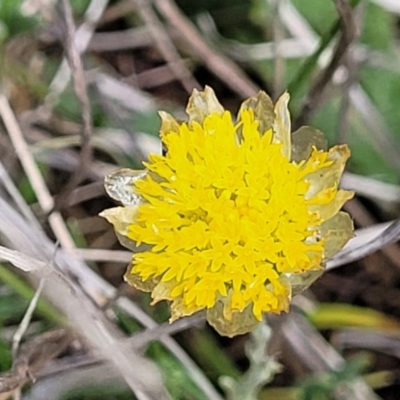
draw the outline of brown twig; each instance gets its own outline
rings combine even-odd
[[[90,51],[100,52],[117,51],[128,49],[133,49],[153,45],[153,40],[151,36],[150,29],[146,26],[141,26],[141,27],[109,32],[98,32],[94,34],[89,44],[88,49]]]
[[[109,0],[91,0],[85,12],[84,21],[75,32],[74,43],[75,43],[79,54],[83,54],[87,48],[89,44],[97,23],[101,18]],[[44,103],[45,109],[49,113],[54,106],[58,103],[60,96],[67,86],[70,80],[71,72],[66,59],[64,58],[61,63],[49,86],[48,94],[46,95]]]
[[[104,13],[103,17],[99,23],[100,26],[111,23],[118,19],[123,18],[128,14],[134,12],[136,8],[135,4],[128,0],[120,1],[115,4],[111,4]]]
[[[65,25],[64,34],[64,44],[68,62],[73,76],[74,86],[75,93],[82,107],[82,122],[81,141],[80,164],[68,183],[67,183],[58,197],[56,203],[58,209],[65,201],[69,194],[85,177],[91,161],[92,155],[92,151],[90,141],[92,134],[92,126],[91,109],[90,105],[82,60],[74,42],[75,32],[75,26],[73,18],[71,6],[68,0],[62,0],[60,6],[63,21]]]
[[[283,87],[285,78],[285,60],[281,53],[281,44],[284,37],[284,32],[282,22],[280,19],[280,14],[279,9],[281,5],[281,0],[274,0],[272,4],[273,6],[273,26],[274,60],[274,66],[273,89],[273,97],[275,101],[284,91]]]
[[[342,98],[340,108],[338,121],[337,140],[338,143],[343,143],[347,142],[347,137],[349,125],[349,118],[351,107],[350,91],[357,81],[360,64],[355,58],[351,52],[348,52],[344,57],[343,63],[347,72],[347,76],[345,81],[342,86]],[[366,5],[366,1],[362,1],[355,10],[354,17],[354,23],[355,23],[357,32],[361,32],[364,19]]]
[[[180,39],[188,44],[195,56],[200,58],[213,74],[223,81],[234,92],[243,98],[253,96],[259,89],[243,72],[239,67],[230,60],[224,57],[214,50],[207,44],[204,41],[194,26],[180,11],[172,0],[153,0],[157,9],[166,19],[170,25],[178,31]]]
[[[0,93],[0,115],[14,147],[17,156],[31,184],[43,212],[48,214],[54,208],[54,202],[35,161],[27,143],[22,133],[21,129],[6,97]],[[49,214],[49,222],[57,238],[61,242],[63,247],[71,249],[75,247],[63,220],[59,212],[54,212]]]
[[[321,100],[323,94],[333,75],[341,63],[343,57],[356,36],[356,27],[353,19],[352,10],[348,0],[334,0],[335,5],[341,19],[342,26],[341,35],[329,64],[326,69],[322,72],[306,97],[300,113],[294,124],[295,128],[307,124],[310,119],[312,114],[316,109]]]
[[[180,81],[182,85],[188,93],[191,93],[194,88],[200,89],[200,85],[192,75],[181,58],[164,27],[152,8],[151,3],[145,0],[130,0],[136,4],[137,10],[143,20],[147,25],[158,49],[168,64],[178,81]]]

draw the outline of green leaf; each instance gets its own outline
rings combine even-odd
[[[4,37],[11,37],[31,30],[38,25],[38,20],[33,17],[27,17],[21,13],[22,0],[16,0],[10,1],[4,0],[0,2],[0,19],[3,33]],[[5,32],[8,35],[4,35]]]
[[[155,361],[160,369],[164,379],[164,382],[173,400],[185,400],[189,399],[194,400],[207,400],[205,396],[202,392],[192,381],[188,373],[182,365],[158,342],[155,342],[150,344],[146,352],[147,356]]]
[[[364,27],[360,40],[373,49],[383,49],[387,50],[394,46],[395,39],[396,21],[395,16],[372,2],[368,2],[367,8],[365,13],[364,22]]]
[[[24,281],[16,274],[2,264],[0,264],[0,280],[12,288],[16,292],[24,299],[30,301],[34,295],[34,290]],[[64,317],[52,306],[44,300],[40,299],[37,305],[36,310],[36,314],[46,318],[49,321],[59,324],[64,325],[65,323]]]

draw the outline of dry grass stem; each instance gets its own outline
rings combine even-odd
[[[341,356],[318,332],[304,317],[299,314],[292,312],[288,317],[286,321],[281,327],[281,332],[287,342],[294,353],[310,371],[320,372],[333,370],[337,370],[343,367],[345,361]],[[345,387],[335,391],[335,399],[340,400],[378,400],[379,398],[360,377],[348,383]]]
[[[306,98],[298,117],[294,125],[299,127],[307,124],[312,114],[320,103],[325,89],[330,82],[335,72],[341,63],[344,56],[347,52],[352,42],[356,36],[356,28],[353,16],[353,11],[350,4],[347,0],[335,0],[335,5],[341,18],[342,26],[341,35],[336,47],[330,63],[322,73],[313,86],[306,97]]]
[[[338,253],[331,259],[327,261],[326,269],[329,270],[361,259],[371,254],[389,244],[396,242],[400,239],[400,220],[395,220],[394,222],[376,225],[357,232],[357,236],[353,239]]]
[[[91,110],[83,65],[77,48],[75,44],[75,27],[71,7],[68,0],[61,0],[61,10],[62,18],[65,24],[64,43],[68,61],[73,78],[74,84],[74,90],[82,109],[82,124],[81,139],[80,162],[79,166],[69,181],[64,187],[59,195],[57,207],[61,207],[64,202],[68,200],[68,196],[73,189],[86,177],[86,173],[91,162],[92,155],[92,151],[90,142],[92,134],[92,123]]]
[[[163,15],[170,25],[179,32],[180,39],[186,42],[192,50],[195,55],[201,59],[211,72],[224,81],[229,88],[243,98],[253,96],[259,89],[243,72],[240,68],[231,61],[215,51],[206,44],[190,21],[183,15],[172,0],[153,0],[159,12]]]
[[[100,19],[108,3],[108,0],[92,0],[87,9],[84,18],[84,23],[78,28],[74,37],[74,43],[79,54],[83,54],[89,44],[93,34],[96,24]],[[45,99],[46,108],[52,109],[58,102],[60,96],[66,88],[71,78],[71,72],[67,60],[63,59],[49,87],[49,91]]]
[[[151,2],[148,2],[144,0],[131,0],[136,5],[136,9],[148,27],[158,49],[165,59],[174,74],[176,79],[181,82],[187,93],[191,93],[194,88],[200,89],[200,86],[186,66],[170,38],[163,25],[152,8]]]

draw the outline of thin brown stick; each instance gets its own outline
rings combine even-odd
[[[64,203],[69,194],[86,176],[92,157],[92,151],[90,141],[92,134],[92,125],[91,110],[84,70],[81,58],[74,41],[75,33],[75,26],[73,18],[71,6],[68,0],[62,0],[60,8],[65,25],[64,42],[67,58],[72,73],[74,84],[74,90],[79,102],[82,107],[82,120],[81,141],[80,164],[58,197],[56,202],[58,208]]]
[[[53,209],[54,203],[53,199],[36,164],[28,145],[25,140],[20,127],[7,99],[4,95],[0,93],[0,115],[6,128],[14,147],[15,151],[30,182],[43,212],[48,213]],[[75,247],[72,239],[59,212],[54,212],[49,215],[49,221],[51,228],[63,247],[71,249]]]
[[[99,32],[94,34],[88,47],[88,51],[102,52],[115,51],[138,48],[153,45],[153,40],[151,36],[150,29],[146,26],[143,26],[135,28],[127,29],[119,31],[105,32]]]
[[[130,337],[121,339],[121,344],[131,347],[138,350],[143,350],[149,343],[159,340],[162,336],[175,334],[186,330],[189,328],[199,327],[205,323],[205,315],[201,313],[196,313],[198,314],[183,318],[171,324],[169,323],[165,323],[154,328],[146,329],[140,332],[134,334]],[[104,363],[108,361],[101,357],[101,354],[93,353],[93,352],[81,357],[74,355],[55,361],[52,366],[48,366],[40,371],[39,377],[44,377],[54,373],[58,373],[73,368],[78,368],[84,366],[94,365],[100,363]]]
[[[349,0],[334,0],[335,5],[341,19],[342,26],[341,35],[336,47],[330,63],[324,71],[322,72],[306,97],[300,113],[294,124],[295,128],[307,124],[310,119],[312,114],[321,102],[321,99],[327,86],[331,80],[333,75],[341,63],[343,57],[356,36],[356,29],[352,13],[352,9],[348,1]]]
[[[350,91],[358,79],[360,63],[355,58],[351,52],[349,52],[345,55],[343,63],[347,72],[347,78],[342,87],[342,99],[340,107],[338,122],[337,139],[338,137],[337,143],[344,143],[348,141],[347,137],[349,125],[349,118],[351,107]],[[357,32],[361,32],[364,21],[364,16],[367,2],[364,0],[356,7],[354,14],[354,22],[356,25]]]
[[[161,22],[151,7],[151,3],[146,0],[130,0],[136,4],[137,11],[147,25],[158,49],[168,64],[178,81],[180,81],[182,85],[188,93],[191,93],[194,88],[200,89],[199,84],[188,69],[183,61],[174,45],[170,39],[168,34]]]
[[[111,4],[104,13],[103,17],[99,23],[100,26],[113,22],[118,19],[123,18],[128,14],[134,12],[136,8],[135,4],[129,0],[125,0],[117,2],[116,4]]]
[[[172,0],[153,0],[157,9],[166,19],[170,25],[178,31],[180,39],[188,44],[194,55],[200,58],[204,64],[208,67],[210,71],[220,79],[234,92],[243,98],[253,96],[259,89],[243,72],[239,67],[230,60],[222,56],[208,45],[204,41],[194,26],[180,11],[176,5]]]
[[[274,0],[272,4],[273,6],[273,22],[274,64],[273,91],[273,97],[275,101],[282,93],[285,77],[285,60],[281,53],[281,44],[284,38],[284,34],[282,22],[280,19],[280,14],[279,9],[281,5],[281,0]]]
[[[91,0],[85,12],[84,21],[75,32],[74,43],[76,44],[79,54],[83,54],[87,48],[89,44],[97,23],[102,16],[105,9],[108,3],[108,0]],[[45,98],[44,104],[46,113],[49,113],[54,106],[58,103],[60,95],[66,88],[70,80],[71,72],[66,59],[64,58],[59,67],[50,84],[48,93]]]

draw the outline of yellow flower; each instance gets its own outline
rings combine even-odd
[[[152,292],[153,303],[163,300],[171,301],[171,320],[190,315],[200,310],[206,310],[207,320],[222,334],[230,336],[250,331],[262,318],[263,313],[278,313],[288,310],[291,297],[305,289],[322,273],[325,260],[337,252],[352,236],[353,226],[349,215],[339,211],[345,201],[352,197],[354,193],[338,189],[339,181],[350,152],[346,145],[338,145],[328,150],[322,133],[310,127],[303,127],[291,134],[288,107],[289,95],[285,92],[274,106],[270,98],[262,91],[242,104],[236,121],[219,103],[212,89],[206,87],[203,92],[194,91],[187,108],[188,123],[179,123],[169,114],[162,112],[161,139],[166,150],[165,155],[150,155],[145,171],[120,170],[106,178],[106,188],[110,196],[122,202],[124,206],[104,211],[102,215],[112,223],[122,243],[136,252],[125,277],[128,282],[139,289]]]

